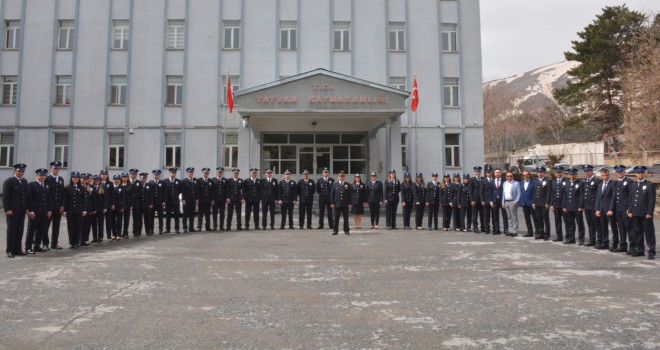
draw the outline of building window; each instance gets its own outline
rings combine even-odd
[[[58,49],[63,50],[72,50],[73,40],[74,22],[70,20],[63,20],[59,22],[59,42]]]
[[[180,50],[184,49],[184,45],[185,25],[183,20],[170,20],[168,24],[168,49]]]
[[[459,107],[459,83],[458,78],[444,78],[444,106],[449,107]]]
[[[9,167],[13,165],[14,132],[0,132],[0,167]]]
[[[108,133],[109,147],[109,153],[108,166],[111,168],[124,168],[125,144],[124,146],[125,141],[124,137],[125,135],[122,131],[117,133]]]
[[[457,45],[457,29],[456,31],[457,25],[455,24],[450,24],[442,23],[442,50],[446,52],[458,52]]]
[[[401,142],[402,152],[401,156],[402,162],[402,167],[407,170],[408,169],[407,144],[407,133],[402,133],[401,136]]]
[[[166,105],[171,106],[181,106],[183,98],[183,78],[180,76],[167,76],[167,96]]]
[[[405,27],[404,23],[400,22],[390,22],[389,27],[389,51],[405,51],[405,32],[404,27]]]
[[[239,90],[239,81],[240,77],[238,76],[230,76],[230,78],[232,85],[232,93],[234,93]],[[223,75],[223,89],[222,100],[223,105],[226,105],[227,101],[227,77]]]
[[[280,49],[283,50],[292,50],[290,51],[296,50],[297,46],[297,35],[296,22],[292,21],[282,21],[280,24]]]
[[[20,21],[14,20],[5,21],[5,49],[18,49],[20,33]]]
[[[126,76],[111,76],[110,99],[110,105],[117,105],[121,106],[126,105],[126,97],[127,89],[126,80],[127,80]]]
[[[1,80],[2,80],[2,105],[16,105],[17,98],[18,92],[18,85],[16,76],[3,76]]]
[[[238,133],[228,133],[224,136],[225,140],[223,147],[223,164],[222,166],[228,169],[236,168],[238,165]]]
[[[71,76],[56,76],[56,92],[55,105],[70,105],[71,101]]]
[[[224,21],[224,39],[223,48],[226,50],[236,50],[240,49],[240,21]]]
[[[393,88],[406,91],[406,77],[394,77],[394,76],[389,78],[389,83],[388,85]]]
[[[54,161],[62,162],[62,166],[66,168],[68,165],[68,156],[69,140],[68,133],[54,133]]]
[[[333,44],[334,51],[350,51],[351,47],[350,46],[350,22],[335,22],[334,25],[334,46]]]
[[[129,22],[126,20],[114,20],[113,43],[113,49],[118,50],[125,50],[128,48],[129,40]]]
[[[165,133],[165,167],[181,167],[181,132],[173,132],[171,133]]]
[[[459,138],[460,134],[445,134],[445,163],[447,167],[458,168],[460,167],[460,143]]]

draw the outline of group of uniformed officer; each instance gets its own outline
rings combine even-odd
[[[298,228],[311,228],[311,213],[315,192],[319,195],[319,229],[324,229],[324,217],[327,210],[329,227],[334,235],[338,234],[340,216],[344,219],[343,232],[349,236],[348,210],[354,207],[353,213],[359,216],[368,205],[371,213],[371,229],[379,227],[380,205],[386,205],[386,229],[396,229],[396,213],[400,201],[402,205],[404,229],[411,229],[411,213],[415,207],[415,228],[422,230],[424,212],[428,209],[428,230],[437,230],[440,207],[443,214],[443,230],[448,231],[453,220],[453,230],[492,233],[501,234],[499,218],[502,214],[504,232],[509,236],[516,236],[515,232],[508,232],[506,213],[502,208],[504,200],[502,173],[500,169],[485,169],[485,177],[481,176],[482,167],[474,167],[474,176],[454,174],[452,183],[449,173],[439,182],[437,173],[432,174],[432,181],[424,183],[422,172],[416,174],[414,183],[406,172],[401,183],[392,168],[383,184],[373,172],[369,182],[345,182],[345,172],[340,170],[337,181],[330,177],[326,167],[316,183],[309,176],[309,170],[302,171],[303,178],[296,182],[290,179],[292,173],[287,170],[280,181],[272,177],[272,169],[266,169],[264,178],[257,177],[258,169],[251,168],[249,178],[240,179],[240,169],[232,169],[232,178],[224,178],[224,168],[218,167],[214,178],[209,178],[210,168],[202,168],[202,178],[194,177],[195,168],[187,168],[183,180],[176,177],[178,169],[171,168],[167,179],[160,179],[161,170],[152,170],[153,178],[148,182],[148,173],[140,173],[136,168],[110,178],[105,169],[97,175],[73,171],[68,185],[59,174],[62,163],[52,162],[49,171],[43,168],[35,170],[36,180],[29,183],[24,177],[26,164],[14,164],[14,175],[4,182],[3,203],[7,218],[7,257],[63,248],[59,244],[59,228],[62,215],[66,217],[70,248],[103,242],[105,228],[107,240],[128,239],[129,220],[133,222],[132,231],[134,237],[154,235],[157,217],[159,234],[170,233],[173,218],[175,232],[180,233],[179,221],[182,214],[183,232],[201,231],[203,223],[206,231],[231,230],[234,211],[237,219],[236,230],[243,230],[241,210],[245,204],[245,229],[249,229],[251,220],[255,229],[275,228],[274,205],[281,205],[280,229],[294,228],[293,215],[294,205],[299,203]],[[626,177],[625,166],[616,165],[617,180],[610,180],[608,170],[601,171],[601,180],[595,177],[592,166],[584,166],[585,180],[577,180],[577,169],[567,169],[568,180],[563,177],[565,168],[554,167],[555,179],[545,178],[546,168],[538,167],[538,179],[525,178],[523,187],[531,196],[525,215],[530,217],[527,237],[550,240],[550,211],[554,214],[557,242],[576,243],[575,232],[577,227],[579,244],[644,257],[644,239],[648,247],[648,259],[655,258],[655,230],[653,224],[653,211],[655,204],[655,186],[645,179],[646,167],[634,167],[637,182]],[[21,246],[26,214],[29,219],[24,252]],[[587,242],[584,221],[585,215],[589,232]],[[609,240],[608,225],[612,228],[612,245]],[[47,234],[52,226],[50,240]]]

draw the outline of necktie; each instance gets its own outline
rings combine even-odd
[[[496,186],[499,190],[500,184],[499,183],[499,179],[496,179]]]

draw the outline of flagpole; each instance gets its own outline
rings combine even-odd
[[[225,111],[222,123],[222,142],[221,155],[220,159],[221,163],[220,166],[224,168],[225,162],[224,155],[226,148],[226,120],[228,116],[227,110],[228,106],[226,102],[224,111]],[[229,81],[229,73],[227,70],[226,75],[227,81]]]
[[[415,111],[414,109],[415,115],[414,127],[415,131],[415,167],[416,171],[414,172],[419,172],[418,159],[418,119],[417,106],[415,106]],[[414,74],[414,83],[416,86],[416,74]],[[419,99],[418,98],[418,91],[413,92],[417,95],[415,98]],[[414,90],[418,87],[414,86]]]

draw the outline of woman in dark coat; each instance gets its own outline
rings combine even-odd
[[[410,222],[414,201],[413,187],[414,185],[411,179],[410,173],[405,173],[403,182],[401,184],[401,201],[403,209],[403,215],[404,229],[410,230],[411,228]]]
[[[80,183],[80,173],[75,171],[71,173],[70,184],[65,188],[64,209],[63,216],[67,217],[67,226],[70,248],[77,249],[81,240],[83,216],[84,218],[87,214],[87,209],[85,206],[84,194],[82,186]]]
[[[413,187],[413,199],[415,206],[415,222],[417,230],[422,230],[423,217],[426,206],[426,185],[423,179],[423,173],[416,173],[416,181]]]
[[[351,200],[352,206],[351,211],[354,216],[354,223],[356,229],[361,229],[361,220],[364,213],[364,207],[367,201],[367,191],[365,185],[361,180],[360,174],[356,174],[352,185]]]

